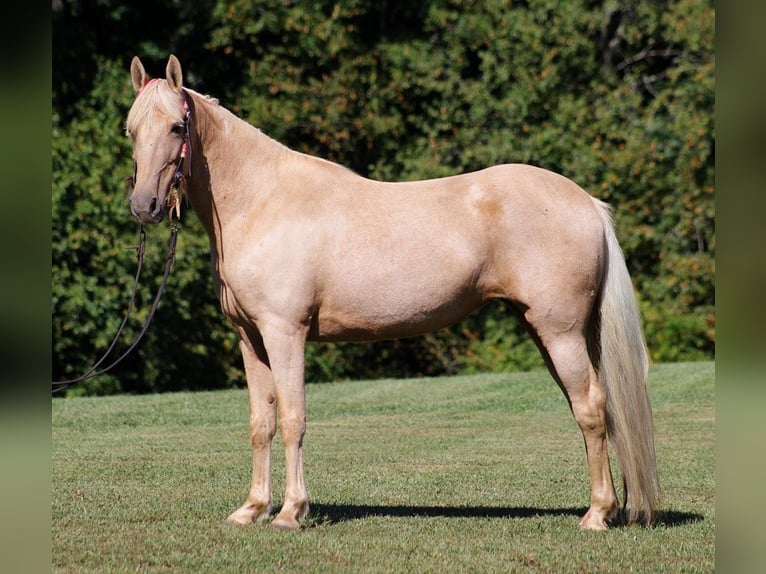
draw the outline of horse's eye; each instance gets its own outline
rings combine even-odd
[[[181,122],[181,124],[174,124],[171,128],[171,133],[180,136],[184,135],[184,126]]]

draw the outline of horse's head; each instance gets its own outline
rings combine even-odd
[[[179,190],[170,195],[171,189],[178,190],[184,175],[184,159],[188,154],[190,133],[189,129],[190,115],[187,105],[187,96],[183,89],[181,66],[177,58],[171,54],[167,64],[165,80],[150,79],[138,57],[134,57],[131,64],[131,80],[137,95],[128,115],[126,129],[133,142],[134,172],[132,179],[133,188],[129,200],[132,213],[143,223],[155,223],[161,220],[169,204],[177,204]]]

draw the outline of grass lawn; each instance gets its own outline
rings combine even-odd
[[[305,528],[295,533],[274,531],[263,524],[234,529],[223,524],[227,514],[242,503],[250,483],[250,458],[245,390],[52,400],[52,568],[53,572],[417,572],[714,572],[715,565],[714,363],[656,364],[650,375],[664,513],[655,527],[620,527],[604,533],[581,532],[577,524],[590,499],[583,440],[558,388],[546,372],[335,383],[308,386],[308,432],[305,443],[306,475],[312,510]],[[275,510],[279,508],[284,487],[284,458],[278,434],[273,455]]]

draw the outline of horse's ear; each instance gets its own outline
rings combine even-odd
[[[132,60],[130,69],[132,84],[136,93],[140,92],[149,80],[149,78],[140,59],[135,55]]]
[[[176,56],[171,54],[166,68],[166,78],[169,86],[176,92],[180,92],[183,86],[182,71],[180,63]]]

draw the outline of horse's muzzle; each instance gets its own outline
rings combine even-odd
[[[134,194],[130,199],[130,208],[132,213],[136,217],[143,223],[158,223],[163,219],[166,209],[166,202],[159,200],[156,195],[146,196],[137,196]]]

